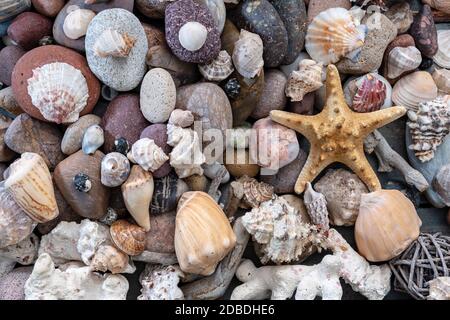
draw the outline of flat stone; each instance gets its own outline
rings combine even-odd
[[[7,46],[0,51],[0,61],[3,61],[0,65],[0,82],[7,86],[11,86],[11,77],[14,67],[19,59],[26,53],[23,49],[17,46]]]
[[[30,50],[38,46],[40,41],[43,37],[52,35],[52,21],[48,18],[44,16],[34,12],[24,12],[15,18],[11,24],[8,28],[8,35],[13,41],[26,50]]]
[[[99,125],[101,122],[101,118],[96,115],[92,114],[88,114],[79,118],[76,122],[70,125],[66,130],[62,139],[61,145],[61,149],[64,154],[70,155],[76,152],[81,149],[83,137],[85,132],[90,126],[95,125]]]

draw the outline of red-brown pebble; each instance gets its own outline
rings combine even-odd
[[[52,21],[46,17],[40,14],[32,12],[24,12],[15,18],[12,23],[8,28],[7,34],[13,41],[26,50],[30,50],[38,46],[40,41],[43,37],[52,35]]]
[[[35,8],[37,12],[48,17],[56,17],[57,15],[65,5],[65,1],[63,0],[32,0],[33,7]]]
[[[0,51],[0,82],[7,86],[11,86],[11,77],[14,67],[17,62],[26,52],[21,48],[17,46],[7,46]]]

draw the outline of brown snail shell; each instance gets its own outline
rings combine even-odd
[[[113,223],[110,228],[110,234],[113,241],[116,246],[122,251],[131,256],[135,256],[140,254],[144,251],[145,247],[145,230],[142,228],[125,220],[121,219],[123,220],[118,220]]]

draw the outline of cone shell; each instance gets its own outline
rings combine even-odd
[[[127,33],[121,34],[117,31],[109,28],[104,31],[96,40],[94,46],[94,51],[95,55],[99,56],[104,58],[109,56],[121,58],[128,56],[135,43],[136,39],[128,35]]]
[[[308,27],[305,46],[306,50],[313,60],[320,62],[326,65],[338,62],[342,57],[346,56],[350,58],[355,58],[359,53],[364,43],[367,31],[367,27],[363,25],[358,26],[352,15],[345,8],[332,8],[323,11],[315,17]]]
[[[434,156],[436,150],[450,131],[450,105],[441,97],[439,97],[432,101],[421,103],[417,111],[408,111],[408,117],[409,119],[407,123],[412,139],[412,144],[408,147],[413,150],[416,156],[420,161],[425,162],[430,161]]]
[[[147,138],[143,138],[134,143],[131,150],[128,154],[128,157],[131,162],[139,164],[144,170],[151,171],[153,172],[160,168],[169,158],[159,146],[151,139]]]
[[[110,234],[113,241],[116,246],[122,251],[127,254],[131,256],[135,256],[140,254],[144,251],[145,245],[145,230],[142,228],[125,220],[117,220],[111,225],[110,230]]]
[[[260,36],[242,29],[239,38],[235,43],[234,49],[232,57],[233,62],[236,69],[244,78],[252,78],[260,74],[264,65],[263,54],[263,44],[262,40]]]
[[[359,214],[355,226],[355,238],[359,253],[369,261],[376,262],[387,261],[399,255],[419,236],[421,221],[412,202],[408,199],[398,190],[381,190],[361,195],[361,202]]]
[[[63,31],[66,36],[70,39],[76,40],[86,35],[87,29],[89,24],[96,14],[94,11],[87,9],[78,9],[70,12],[66,17],[63,24]]]
[[[90,268],[94,271],[106,272],[109,271],[113,274],[123,273],[127,269],[129,259],[128,255],[122,252],[113,246],[109,245],[101,245],[97,249],[93,258],[90,264]]]
[[[446,0],[422,0],[423,3],[430,5],[430,7],[448,14],[450,14],[450,1]]]
[[[148,232],[150,229],[150,215],[149,211],[150,205],[153,195],[154,187],[154,183],[152,174],[144,170],[140,166],[136,165],[132,167],[131,172],[126,182],[121,187],[123,198],[127,209],[138,225]]]
[[[4,22],[12,18],[22,12],[28,10],[31,6],[31,1],[29,0],[2,0],[0,3],[0,23]]]
[[[116,187],[122,185],[128,177],[130,173],[130,165],[129,160],[122,154],[117,152],[113,152],[108,154],[102,159],[101,168],[101,181],[103,185],[110,187]]]
[[[286,89],[285,90],[286,96],[290,97],[292,101],[301,101],[307,93],[313,92],[322,87],[323,86],[322,75],[323,63],[318,63],[313,60],[307,59],[303,59],[299,64],[299,71],[293,71],[290,76],[286,85]]]
[[[176,218],[175,243],[175,249],[177,258],[181,269],[185,272],[203,275],[207,276],[213,273],[217,265],[232,249],[236,243],[236,237],[226,216],[223,211],[215,201],[207,194],[203,192],[197,191],[195,192],[186,192],[180,200]]]
[[[435,69],[435,70],[432,75],[434,81],[440,93],[446,94],[450,94],[450,70],[446,69]]]
[[[46,120],[57,123],[71,123],[78,120],[80,112],[84,109],[87,104],[89,96],[88,84],[81,71],[69,64],[61,62],[54,62],[38,67],[33,70],[33,76],[28,79],[28,83],[27,90],[33,104],[40,112]]]
[[[430,101],[436,98],[438,93],[437,87],[430,73],[423,71],[417,71],[408,75],[407,75],[399,80],[393,87],[392,100],[396,106],[403,106],[410,110],[416,111],[420,103]]]
[[[387,77],[391,79],[395,79],[401,75],[405,72],[409,71],[414,70],[420,66],[422,59],[420,51],[414,46],[407,47],[396,47],[390,51],[388,58],[388,72]]]
[[[436,54],[434,55],[433,60],[436,64],[443,68],[450,69],[450,30],[439,30],[437,31],[438,43],[438,50]]]
[[[198,67],[200,72],[205,79],[209,81],[221,81],[229,77],[234,70],[233,63],[231,58],[227,51],[222,50],[217,57],[211,63],[204,65],[199,65]]]
[[[274,187],[268,184],[249,177],[247,176],[243,176],[236,181],[231,183],[233,190],[234,194],[239,198],[243,200],[247,205],[253,208],[258,207],[262,202],[270,200],[275,197],[274,191]]]

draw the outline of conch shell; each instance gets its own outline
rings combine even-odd
[[[147,138],[143,138],[134,143],[130,152],[126,155],[131,162],[139,164],[144,170],[153,172],[160,168],[169,158],[159,146],[151,139]]]
[[[438,39],[438,49],[437,53],[433,56],[433,61],[438,65],[443,68],[450,69],[450,30],[439,30],[437,31]]]
[[[108,154],[102,159],[101,166],[101,181],[103,185],[110,187],[116,187],[121,185],[128,178],[130,171],[130,165],[129,161],[126,156],[117,152],[113,152]]]
[[[181,270],[185,272],[203,275],[207,276],[213,273],[218,263],[232,250],[236,243],[236,237],[226,216],[220,206],[207,194],[203,192],[197,191],[195,192],[186,192],[179,201],[179,206],[176,217],[175,242],[175,248],[176,254]]]
[[[121,58],[128,56],[136,41],[136,39],[128,35],[127,33],[121,34],[118,31],[108,28],[99,36],[94,45],[94,51],[95,55],[103,58],[109,56]]]
[[[19,206],[35,221],[41,223],[47,222],[57,217],[59,213],[54,192],[52,180],[49,170],[43,158],[39,154],[26,152],[21,155],[21,158],[11,164],[9,170],[9,175],[4,184],[5,190],[11,194]]]
[[[436,150],[450,131],[450,105],[441,97],[439,97],[434,100],[420,104],[417,112],[411,111],[408,112],[408,120],[407,124],[410,130],[412,141],[412,145],[408,146],[415,154],[420,161],[425,162],[430,161],[434,156]]]
[[[286,89],[285,90],[286,96],[290,97],[292,101],[301,101],[307,93],[313,92],[322,87],[323,86],[322,75],[323,63],[318,63],[313,60],[307,59],[303,59],[299,64],[299,71],[293,71],[290,76],[286,85]]]
[[[205,79],[209,81],[221,81],[229,77],[234,70],[233,63],[231,58],[227,51],[222,50],[216,58],[208,64],[198,66],[200,72]]]
[[[230,184],[233,189],[234,194],[246,204],[252,208],[258,207],[262,202],[270,200],[275,197],[274,191],[274,187],[266,183],[257,181],[256,179],[247,176],[243,176]]]
[[[116,246],[122,251],[131,256],[135,256],[140,254],[144,251],[145,245],[145,230],[142,228],[125,220],[117,220],[112,224],[110,228],[110,232],[111,238]]]
[[[262,40],[260,36],[242,29],[240,35],[239,40],[235,42],[235,45],[232,57],[233,62],[236,69],[244,78],[252,78],[256,76],[260,75],[264,65],[263,54],[263,44]]]
[[[422,61],[422,57],[420,51],[414,46],[407,47],[396,47],[390,51],[388,58],[388,72],[387,77],[391,79],[395,79],[404,73],[408,71],[414,70],[419,67]]]
[[[358,21],[356,21],[349,11],[343,8],[331,8],[318,14],[309,25],[307,30],[305,46],[306,50],[312,59],[325,65],[338,62],[343,56],[353,60],[358,57],[364,43],[367,32],[367,26],[363,25],[358,25]]]
[[[57,123],[70,123],[78,120],[80,112],[84,109],[87,104],[89,94],[87,82],[81,71],[69,64],[61,62],[53,62],[33,69],[33,76],[28,79],[28,83],[27,90],[33,104],[40,112],[46,120]]]
[[[136,165],[132,167],[131,172],[126,182],[121,187],[123,198],[127,209],[138,225],[148,232],[150,229],[150,213],[149,211],[154,189],[154,183],[152,174],[144,170],[139,166]]]
[[[65,35],[69,38],[75,40],[80,38],[86,35],[87,29],[91,20],[95,17],[96,13],[94,11],[87,9],[78,9],[70,12],[66,17],[63,24],[63,30]]]

